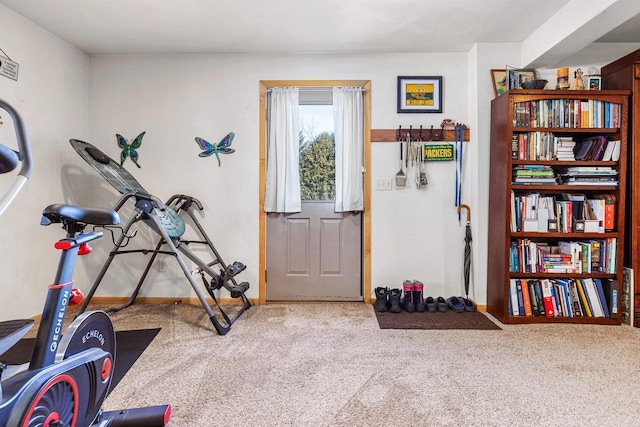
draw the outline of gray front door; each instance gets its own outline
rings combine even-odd
[[[335,141],[333,130],[332,92],[330,88],[318,89],[300,88],[300,114],[301,122],[300,149],[300,181],[302,206],[300,214],[267,214],[266,247],[266,301],[363,301],[362,280],[362,232],[362,213],[334,213],[335,199]]]
[[[288,300],[311,301],[362,301],[361,264],[361,213],[335,213],[333,201],[302,201],[302,212],[293,214],[268,214],[267,219],[267,267],[266,296],[268,301],[284,301]]]

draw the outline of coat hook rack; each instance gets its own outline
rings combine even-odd
[[[415,127],[411,124],[408,128],[399,125],[397,129],[371,129],[371,142],[405,142],[409,134],[411,141],[417,141],[428,142],[432,141],[437,142],[454,142],[456,139],[456,125],[462,126],[463,130],[463,141],[470,141],[470,134],[469,129],[465,124],[457,123],[451,119],[444,119],[439,126],[430,125],[426,127],[422,125]]]

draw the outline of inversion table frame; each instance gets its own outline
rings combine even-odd
[[[121,234],[114,242],[114,246],[87,296],[80,308],[80,313],[84,312],[110,266],[116,255],[135,253],[152,254],[129,300],[123,305],[105,311],[116,312],[128,307],[134,303],[151,268],[158,255],[170,255],[175,258],[208,315],[217,333],[224,336],[238,317],[251,306],[245,294],[249,287],[249,282],[238,283],[234,277],[245,269],[244,263],[236,262],[227,266],[194,214],[194,209],[203,210],[202,204],[194,197],[179,194],[171,197],[166,204],[146,191],[125,169],[92,145],[83,141],[71,140],[71,145],[90,165],[122,194],[120,198],[113,209],[118,212],[128,200],[133,199],[135,204],[134,212],[123,229]],[[160,236],[154,250],[144,249],[123,249],[126,245],[125,240],[131,238],[130,230],[141,220]],[[228,290],[232,298],[241,298],[242,306],[232,317],[228,316],[219,304],[214,292],[224,287]],[[181,238],[185,231],[185,224],[181,214],[187,215],[198,233],[197,240],[188,240]],[[211,262],[204,262],[190,250],[189,245],[200,245],[209,251],[213,258]],[[207,300],[201,286],[205,289],[212,298],[223,319],[219,319]],[[190,271],[183,256],[193,262],[197,267],[194,271]],[[193,276],[197,273],[201,275],[203,285],[199,286]],[[220,268],[218,273],[213,268]]]

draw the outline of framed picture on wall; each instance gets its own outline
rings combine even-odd
[[[397,102],[397,113],[442,113],[442,76],[427,76],[423,77],[413,76],[399,76],[397,81],[398,85]]]
[[[507,91],[507,74],[505,69],[492,69],[491,72],[494,94],[496,97],[502,94]]]

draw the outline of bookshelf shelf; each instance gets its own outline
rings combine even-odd
[[[616,232],[599,233],[581,232],[571,233],[549,232],[511,232],[510,234],[512,239],[527,238],[540,240],[547,239],[555,240],[584,239],[599,239],[603,237],[613,237],[620,238],[620,234]]]
[[[569,275],[560,273],[519,273],[511,272],[509,275],[510,278],[528,279],[543,278],[565,278]],[[581,274],[573,273],[569,276],[572,278],[615,278],[616,274],[599,273]]]
[[[593,318],[574,317],[572,318],[558,317],[514,316],[509,316],[507,321],[503,323],[516,324],[524,324],[547,323],[567,323],[582,324],[586,323],[600,325],[619,325],[620,321],[609,318]]]
[[[571,133],[582,134],[609,134],[618,132],[617,127],[616,129],[610,128],[579,128],[557,127],[513,127],[514,132],[551,132],[561,134],[567,134]]]
[[[625,209],[628,102],[629,91],[511,90],[493,100],[491,111],[489,230],[487,287],[487,311],[504,323],[514,324],[537,323],[620,324],[621,290],[625,234],[624,213]],[[579,150],[573,150],[568,160],[559,154],[560,138],[578,146],[584,139],[599,137],[603,148],[589,150],[590,155],[570,160]],[[567,176],[567,168],[581,167],[596,175],[596,166],[602,175],[590,177]],[[611,141],[618,141],[619,156],[608,159],[603,155],[604,149]],[[543,217],[539,204],[527,211],[530,196],[535,201],[546,199]],[[558,262],[577,263],[576,269],[550,265],[552,257]],[[591,227],[580,233],[579,224],[588,222]],[[607,219],[605,220],[605,202],[595,202],[607,199]],[[580,271],[580,273],[562,273],[553,271]],[[530,124],[544,123],[544,127],[530,126]],[[515,183],[516,178],[529,183]],[[577,186],[566,183],[576,180]],[[536,180],[535,175],[547,177]]]

